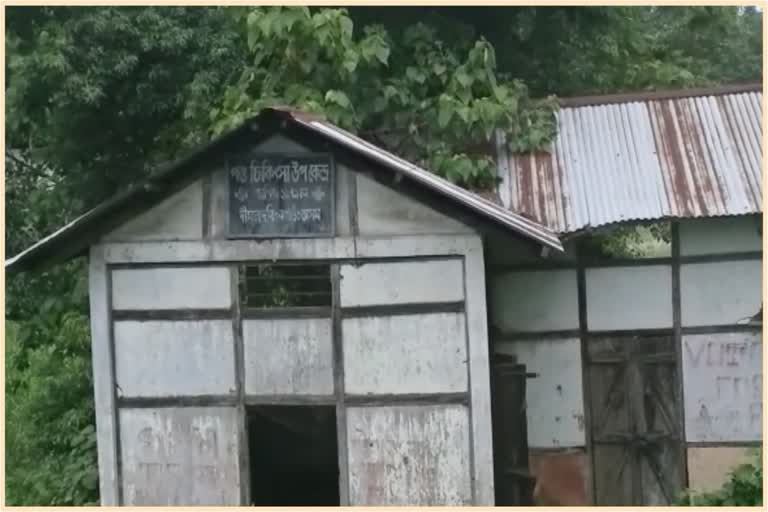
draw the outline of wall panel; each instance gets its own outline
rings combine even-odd
[[[716,325],[731,325],[745,322],[759,311],[761,307],[762,283],[762,263],[759,259],[751,260],[708,263],[685,264],[681,265],[681,318],[683,326]]]
[[[529,465],[531,474],[537,481],[535,501],[538,506],[590,506],[588,488],[590,479],[589,472],[589,455],[580,449],[568,450],[532,450],[529,456]]]
[[[575,330],[579,328],[578,311],[577,274],[574,268],[564,270],[551,270],[516,272],[494,275],[490,287],[490,322],[492,326],[505,332],[521,331],[525,332],[538,331]]]
[[[715,446],[711,447],[689,447],[687,451],[688,455],[688,465],[689,487],[696,492],[713,492],[719,490],[728,479],[729,473],[739,465],[754,462],[756,458],[755,448],[745,447]]]
[[[739,216],[733,217],[698,219],[685,220],[680,222],[680,248],[682,256],[714,254],[722,254],[752,251],[760,251],[762,247],[762,238],[758,230],[760,223],[760,216]]]
[[[736,333],[689,335],[683,336],[683,349],[682,353],[684,386],[686,437],[689,442],[709,442],[758,441],[762,439],[762,341],[760,333]]]
[[[333,395],[333,358],[330,319],[313,318],[311,319],[289,319],[245,320],[243,324],[244,357],[245,365],[245,391],[247,395],[281,394]]]
[[[666,265],[605,268],[587,268],[586,273],[587,301],[587,322],[589,330],[618,330],[652,328],[671,328],[673,324],[672,319],[672,294],[671,267]]]
[[[230,271],[227,267],[177,267],[118,269],[112,270],[112,304],[114,309],[132,309],[137,310],[227,308],[231,307]]]
[[[472,504],[469,422],[468,409],[463,406],[398,406],[394,407],[358,407],[347,410],[350,481],[350,500],[352,506],[435,506],[468,505]]]
[[[465,320],[463,313],[436,313],[432,314],[353,318],[344,319],[342,324],[344,345],[345,391],[351,394],[367,394],[461,392],[468,391]]]
[[[124,409],[119,412],[122,465],[123,504],[130,506],[239,506],[240,480],[238,460],[237,413],[235,408],[217,407],[196,408]]]
[[[463,268],[461,259],[383,263],[370,263],[359,266],[345,265],[341,267],[341,293],[342,307],[435,302],[455,302],[464,300],[463,279]]]
[[[114,335],[116,366],[116,381],[123,396],[140,397],[192,396],[201,395],[230,394],[235,392],[233,335],[231,320],[207,321],[119,321],[114,323]]]

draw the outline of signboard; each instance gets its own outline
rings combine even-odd
[[[734,332],[683,336],[682,362],[683,366],[686,437],[689,442],[731,442],[760,441],[762,436],[762,341],[760,332]]]
[[[330,154],[303,154],[299,155],[257,154],[231,160],[228,165],[229,231],[230,238],[324,237],[333,237],[335,225],[334,194],[335,169]]]

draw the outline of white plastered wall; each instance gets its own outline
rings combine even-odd
[[[689,459],[696,472],[696,480],[702,475],[700,453],[716,453],[713,448],[723,444],[758,442],[762,441],[762,426],[763,342],[760,330],[746,327],[750,320],[762,307],[763,268],[760,257],[747,257],[761,250],[760,219],[751,216],[685,221],[680,224],[681,255],[695,257],[706,255],[705,259],[682,264],[680,273],[681,319],[683,330],[682,345],[683,380],[685,400],[685,426],[687,440],[701,447],[713,447],[710,451],[689,451]],[[686,334],[686,329],[705,330]],[[706,486],[712,483],[705,478]],[[716,257],[727,256],[725,260]]]
[[[739,217],[680,221],[679,234],[681,258],[680,291],[682,328],[681,367],[687,441],[697,446],[755,442],[762,439],[758,420],[763,408],[756,390],[762,383],[762,339],[759,332],[744,330],[744,324],[761,309],[762,266],[758,253],[763,245],[757,217]],[[556,268],[576,258],[544,259],[527,246],[501,240],[490,240],[488,260],[493,266],[489,284],[490,318],[495,352],[512,355],[538,376],[527,381],[528,436],[530,448],[548,448],[585,445],[584,433],[577,430],[577,423],[562,420],[584,413],[578,314],[578,299],[575,268]],[[673,272],[669,260],[645,265],[585,269],[586,327],[589,331],[656,330],[673,332]],[[692,483],[702,481],[701,459],[691,459],[696,447],[688,449]],[[724,331],[686,335],[686,329]],[[720,372],[714,367],[721,363],[727,367]],[[701,418],[702,404],[708,413]]]

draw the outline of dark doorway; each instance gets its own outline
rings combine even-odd
[[[248,409],[248,429],[250,453],[251,501],[254,506],[340,506],[336,418],[334,406],[257,406]]]
[[[518,364],[514,357],[494,354],[491,367],[492,377],[491,383],[495,489],[495,506],[529,506],[533,504],[532,494],[534,483],[529,470],[527,436],[527,422],[525,406],[526,388],[526,380],[529,376],[524,365]]]

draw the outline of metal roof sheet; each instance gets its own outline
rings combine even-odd
[[[515,212],[527,214],[559,234],[567,234],[619,222],[663,219],[757,214],[762,212],[762,93],[757,86],[696,91],[696,95],[685,96],[683,91],[668,96],[657,94],[605,98],[605,104],[598,97],[563,101],[558,117],[559,133],[549,152],[514,154],[509,152],[500,136],[497,142],[500,182],[498,191],[504,205]]]

